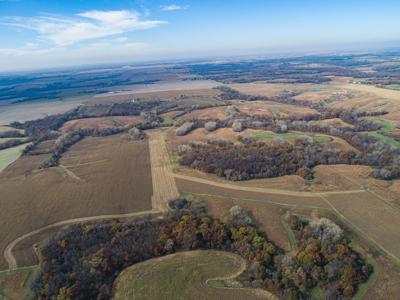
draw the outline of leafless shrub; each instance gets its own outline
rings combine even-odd
[[[183,136],[190,132],[194,127],[194,123],[192,122],[186,122],[178,128],[175,132],[177,136]]]

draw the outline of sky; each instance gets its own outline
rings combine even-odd
[[[312,0],[182,0],[173,1],[153,0],[0,0],[0,71],[13,71],[81,66],[99,64],[128,63],[241,55],[279,53],[301,53],[310,51],[336,51],[342,49],[363,50],[370,47],[400,46],[400,1],[377,0],[334,0],[330,1]]]

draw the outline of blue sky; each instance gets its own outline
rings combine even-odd
[[[213,56],[279,53],[313,51],[325,51],[352,48],[362,50],[368,47],[377,47],[400,42],[400,2],[384,0],[376,1],[365,0],[361,1],[267,0],[199,0],[195,1],[105,0],[0,0],[0,70],[16,70],[142,61]]]

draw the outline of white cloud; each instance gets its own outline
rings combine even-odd
[[[124,43],[128,41],[129,39],[126,37],[121,37],[113,39],[114,42],[119,43]]]
[[[167,22],[156,20],[142,20],[139,13],[135,11],[120,10],[118,11],[99,11],[95,10],[78,14],[73,18],[69,18],[54,16],[47,17],[27,18],[14,17],[5,19],[4,23],[15,27],[33,30],[37,32],[40,38],[51,42],[59,46],[71,45],[79,42],[96,39],[108,36],[120,34],[132,31],[152,28]]]
[[[145,43],[137,43],[131,42],[117,43],[113,40],[109,41],[99,41],[77,47],[61,47],[41,48],[34,44],[28,44],[23,47],[17,48],[0,48],[0,69],[2,72],[14,70],[43,69],[43,68],[64,67],[90,65],[104,63],[120,63],[138,61],[151,59],[160,55],[166,49],[154,49]]]
[[[161,6],[161,8],[162,10],[167,11],[171,11],[184,10],[188,9],[188,6],[181,6],[174,4],[169,4],[171,5]]]

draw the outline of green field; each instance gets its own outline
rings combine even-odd
[[[21,154],[23,149],[28,145],[26,144],[22,144],[24,145],[19,145],[19,146],[6,149],[0,151],[0,172],[17,159],[18,159]]]
[[[164,118],[160,124],[160,125],[164,126],[168,126],[172,125],[173,121],[173,119],[171,118]]]
[[[210,280],[210,284],[206,283],[208,279],[213,279],[232,278],[240,274],[245,266],[244,261],[238,256],[230,253],[217,251],[193,251],[189,252],[184,252],[150,260],[133,266],[126,269],[121,273],[115,282],[114,287],[114,295],[113,299],[139,299],[143,300],[172,299],[199,299],[220,300],[227,299],[231,300],[252,299],[267,299],[264,291],[260,290],[229,288],[224,288],[223,280]]]
[[[388,84],[390,85],[378,86],[381,87],[394,90],[400,90],[400,84]]]
[[[389,137],[384,135],[377,132],[368,132],[366,133],[370,136],[372,136],[384,142],[385,143],[395,147],[395,148],[400,149],[400,142],[397,141],[392,138]]]
[[[34,295],[30,289],[34,276],[35,272],[38,269],[35,267],[28,267],[24,268],[20,268],[12,271],[0,271],[0,299],[8,299],[23,300],[34,299]]]
[[[285,215],[281,215],[280,217],[280,221],[288,237],[289,242],[291,247],[292,252],[293,251],[297,250],[297,241],[295,236],[293,232],[290,227],[285,218]]]
[[[277,137],[279,137],[283,139],[288,141],[290,140],[303,139],[312,138],[314,142],[321,143],[329,142],[330,140],[329,136],[318,135],[296,134],[298,133],[285,133],[281,134],[273,133],[253,133],[251,136],[257,139],[271,139]]]
[[[372,120],[377,123],[381,125],[382,126],[381,131],[388,132],[392,132],[396,130],[396,128],[391,122],[384,120],[379,119],[375,119],[373,118]]]

